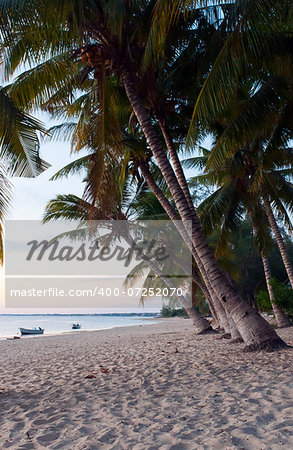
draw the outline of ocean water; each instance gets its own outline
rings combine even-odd
[[[16,335],[20,335],[19,327],[27,328],[40,327],[45,329],[44,335],[57,334],[67,332],[73,332],[77,333],[83,330],[101,330],[116,327],[156,323],[157,314],[126,314],[110,314],[64,315],[59,314],[57,315],[48,314],[38,315],[0,315],[0,338],[10,337]],[[81,324],[81,330],[72,330],[72,323],[77,323]]]

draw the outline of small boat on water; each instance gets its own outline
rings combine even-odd
[[[39,328],[25,329],[27,328],[19,328],[21,334],[24,335],[39,335],[44,333],[44,328],[43,330],[40,326]]]
[[[80,329],[81,327],[82,326],[78,323],[74,324],[72,324],[72,329]]]

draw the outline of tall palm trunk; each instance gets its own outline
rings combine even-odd
[[[230,333],[230,326],[227,313],[221,302],[216,295],[214,298],[214,308],[218,317],[218,321],[221,329],[222,329],[226,332],[224,333]]]
[[[230,331],[231,339],[235,342],[243,342],[243,340],[237,327],[232,317],[230,315],[229,320]]]
[[[206,296],[207,300],[210,301],[210,309],[213,309],[220,326],[226,333],[230,333],[230,327],[226,312],[211,284],[203,266],[192,244],[190,247],[191,242],[187,232],[182,224],[178,221],[178,217],[176,212],[164,194],[155,182],[145,162],[141,162],[140,167],[143,175],[148,185],[166,212],[170,218],[170,219],[174,221],[176,227],[185,241],[187,242],[197,265],[203,277],[207,289]],[[198,281],[196,281],[197,285]]]
[[[186,178],[180,161],[171,135],[164,118],[160,117],[159,120],[159,125],[165,141],[176,176],[179,184],[185,197],[189,207],[194,215],[196,214],[194,206]],[[218,320],[221,326],[225,330],[226,334],[230,332],[231,324],[230,320],[228,320],[226,312],[220,301],[217,296],[209,280],[204,267],[199,258],[198,257],[197,263],[204,280],[205,280],[207,285],[212,294],[212,300],[215,304],[213,309],[217,311]],[[233,320],[233,326],[235,337],[237,333],[236,329],[237,329],[235,322]]]
[[[191,220],[194,220],[194,216],[196,214],[191,196],[184,172],[171,136],[165,120],[164,118],[160,117],[159,120],[159,125],[166,144],[167,148],[178,183],[182,191],[182,193],[192,214]],[[197,263],[200,271],[207,285],[210,283],[207,281],[208,275],[195,249],[194,250],[196,254],[194,256]]]
[[[212,327],[217,331],[219,331],[220,327],[219,320],[212,303],[211,301],[208,301],[209,309],[210,310],[213,321],[214,326]]]
[[[264,196],[263,199],[266,212],[269,222],[279,248],[284,265],[291,285],[292,290],[293,288],[293,268],[289,260],[289,258],[288,253],[281,234],[273,213],[270,203],[267,197]]]
[[[159,125],[163,135],[170,157],[178,182],[182,190],[190,208],[194,210],[194,205],[192,199],[185,175],[174,144],[173,140],[171,136],[168,128],[164,119],[160,117],[159,121]]]
[[[262,259],[265,276],[267,288],[275,317],[278,328],[283,328],[291,326],[290,320],[282,310],[276,303],[273,289],[270,283],[271,279],[272,279],[270,266],[269,263],[268,257],[262,252],[261,257]]]
[[[157,162],[167,184],[173,198],[182,220],[192,220],[192,242],[201,261],[213,286],[228,314],[231,314],[234,321],[246,345],[247,350],[266,349],[271,349],[285,346],[285,344],[270,325],[252,308],[247,304],[241,298],[229,284],[221,272],[211,250],[208,245],[199,223],[195,215],[192,215],[186,199],[179,184],[171,166],[163,150],[155,129],[147,111],[135,88],[131,72],[126,66],[120,68],[123,83],[127,96],[134,111],[153,155]]]
[[[195,270],[192,270],[192,277],[194,282],[195,290],[196,293],[196,287],[199,287],[207,302],[211,313],[217,325],[216,327],[219,327],[219,318],[216,312],[208,290],[206,287],[201,281],[198,275],[194,274]]]
[[[214,328],[216,328],[219,326],[218,321],[218,317],[216,313],[210,298],[209,293],[207,290],[199,280],[198,282],[198,278],[196,275],[192,274],[192,281],[193,279],[192,286],[192,307],[195,308],[196,306],[196,298],[197,288],[198,286],[201,290],[208,304],[211,313],[216,325]]]
[[[207,277],[205,269],[202,263],[197,254],[193,245],[190,246],[191,242],[187,232],[182,224],[178,220],[178,216],[176,212],[170,203],[156,183],[152,176],[146,163],[142,161],[140,163],[140,167],[143,175],[148,185],[166,212],[170,218],[170,219],[174,221],[176,227],[185,241],[187,242],[190,249],[197,265],[202,276],[208,292],[207,299],[211,301],[211,303],[214,307],[220,327],[228,334],[230,330],[229,324],[225,310],[218,297],[208,277]]]
[[[180,300],[183,307],[191,319],[196,330],[196,334],[203,334],[213,332],[213,330],[210,324],[207,319],[206,319],[198,312],[192,307],[192,303],[187,298],[182,296]],[[166,285],[170,290],[176,288],[171,278],[166,277],[165,275],[158,266],[147,258],[145,258],[145,262],[154,273],[163,280]],[[131,248],[135,243],[132,237],[129,232],[125,230],[123,237]]]

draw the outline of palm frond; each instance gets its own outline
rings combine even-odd
[[[48,202],[43,218],[43,223],[47,222],[60,219],[70,221],[79,221],[89,220],[90,216],[90,211],[91,205],[76,195],[70,194],[63,195],[59,195],[54,199]]]
[[[282,18],[286,17],[286,12],[290,6],[285,0],[277,3],[271,0],[253,0],[248,2],[236,2],[236,8],[237,14],[235,24],[212,66],[197,98],[187,139],[188,145],[193,143],[193,135],[196,136],[199,121],[205,122],[208,117],[220,115],[227,109],[230,100],[235,95],[239,78],[244,77],[253,64],[253,70],[263,69],[264,65],[270,66],[271,70],[273,65],[279,76],[288,72],[289,58],[280,40],[282,23]],[[281,51],[285,51],[282,58],[276,57]]]
[[[3,265],[4,255],[3,234],[4,228],[3,230],[4,224],[5,219],[9,211],[9,207],[11,196],[11,185],[7,178],[5,173],[5,169],[0,165],[0,265]]]
[[[0,89],[0,108],[1,112],[0,121],[0,158],[5,166],[10,175],[32,177],[36,176],[48,168],[50,165],[41,159],[39,155],[39,141],[37,131],[44,134],[45,130],[41,122],[26,114],[16,107],[14,103],[7,94],[4,89]]]
[[[53,181],[69,177],[67,176],[79,174],[80,175],[82,169],[85,171],[87,171],[89,167],[89,163],[91,158],[90,156],[86,155],[68,164],[62,168],[51,177],[50,180]]]

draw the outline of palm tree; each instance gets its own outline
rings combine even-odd
[[[292,137],[292,128],[290,120],[292,105],[292,85],[290,78],[293,72],[293,67],[290,57],[290,51],[285,44],[287,38],[284,32],[281,52],[287,71],[278,70],[272,61],[270,73],[267,68],[250,71],[236,85],[234,98],[227,96],[224,103],[221,107],[221,116],[213,110],[205,119],[207,128],[215,137],[215,144],[210,152],[206,152],[205,162],[199,159],[190,160],[188,164],[206,164],[206,173],[199,180],[214,183],[221,187],[205,204],[205,208],[211,208],[215,205],[213,212],[221,222],[221,214],[216,213],[217,206],[221,210],[221,203],[226,212],[225,222],[228,227],[234,222],[234,226],[241,215],[243,207],[250,211],[254,204],[263,201],[277,236],[278,232],[270,206],[271,201],[290,227],[290,220],[286,208],[292,209],[293,190],[290,181],[292,173],[292,151],[288,146]],[[289,274],[291,267],[282,240],[278,239],[281,252],[284,256],[284,262]],[[235,211],[233,208],[233,202],[227,196],[233,196]],[[273,62],[278,55],[274,49]],[[224,205],[225,200],[229,202]]]
[[[273,194],[282,212],[284,212],[283,204],[288,198],[288,192],[292,189],[291,184],[282,177],[282,170],[274,168],[269,168],[265,151],[258,156],[248,150],[237,154],[232,158],[226,161],[225,165],[220,169],[210,170],[205,174],[198,177],[204,181],[219,186],[217,190],[203,201],[199,208],[204,228],[209,232],[215,229],[219,229],[218,251],[227,240],[228,234],[239,226],[245,212],[247,213],[253,226],[254,232],[263,263],[267,286],[278,326],[282,327],[290,325],[290,321],[276,303],[270,281],[272,277],[267,256],[268,247],[271,243],[270,229],[264,208],[261,202],[261,193],[266,189],[272,188],[270,179],[279,180],[273,186]],[[188,161],[188,165],[201,165],[208,160],[208,156],[200,158],[193,158]],[[267,180],[266,184],[257,179],[260,175],[256,167],[257,162],[262,168],[261,180]],[[250,188],[254,185],[258,185],[258,191]],[[279,192],[276,198],[275,192]],[[211,152],[205,151],[206,155]],[[261,156],[261,161],[257,159]]]
[[[254,211],[249,211],[249,215],[257,242],[263,265],[267,288],[272,307],[275,317],[277,325],[280,328],[291,326],[291,323],[289,319],[279,306],[276,301],[274,292],[273,288],[271,284],[272,277],[270,265],[268,255],[268,244],[272,247],[271,240],[269,234],[269,223],[267,223],[265,227],[259,225],[268,222],[265,212],[262,207],[262,205],[257,204],[253,210]],[[264,232],[264,228],[267,228],[267,232]]]
[[[0,109],[1,113],[0,118],[0,264],[3,263],[4,254],[2,237],[4,222],[9,210],[9,203],[11,195],[11,185],[8,180],[8,176],[14,176],[35,177],[49,167],[49,164],[42,160],[39,155],[39,143],[37,131],[42,133],[45,131],[41,123],[37,120],[20,110],[8,95],[6,88],[0,88]]]
[[[219,233],[222,230],[214,229],[209,236],[209,241],[211,246],[216,249],[217,257],[222,268],[228,272],[238,290],[248,303],[257,308],[256,294],[260,289],[264,289],[266,285],[266,281],[264,275],[264,270],[257,244],[255,235],[250,222],[246,219],[242,221],[241,219],[236,229],[225,235],[225,239],[219,243]],[[282,264],[282,260],[276,243],[270,235],[265,237],[271,241],[272,246],[266,243],[271,271],[275,278],[285,283],[287,278],[285,269]],[[288,236],[284,236],[291,261],[293,256],[293,244]],[[276,298],[279,304],[279,297]]]
[[[14,63],[7,63],[15,66],[24,56],[30,61],[36,61],[42,55],[56,55],[58,68],[64,66],[64,61],[69,52],[77,47],[76,42],[83,42],[83,47],[78,51],[86,65],[84,73],[88,74],[93,72],[99,86],[97,94],[100,104],[105,106],[105,81],[113,76],[120,82],[147,142],[150,153],[158,165],[167,184],[181,219],[192,223],[191,238],[196,262],[207,285],[212,287],[225,311],[231,316],[249,349],[278,347],[284,344],[268,324],[259,316],[255,310],[245,303],[222,274],[202,231],[196,214],[181,187],[178,178],[165,152],[160,135],[156,126],[156,118],[153,112],[148,109],[149,98],[157,93],[151,89],[155,84],[156,66],[149,62],[146,67],[144,63],[145,48],[149,38],[150,20],[152,11],[157,2],[136,1],[131,3],[119,2],[120,8],[114,9],[112,3],[102,3],[66,1],[41,5],[34,0],[21,3],[11,0],[7,9],[7,2],[2,4],[2,33],[7,48],[18,48],[13,59]],[[47,85],[43,78],[41,85],[37,84],[37,96],[30,90],[29,101],[39,104],[43,91],[43,98],[50,96],[56,82],[53,75]],[[105,108],[101,107],[100,130],[103,130]],[[60,87],[70,91],[70,81]],[[197,25],[198,16],[190,28]],[[236,35],[240,30],[236,27]],[[97,183],[94,176],[93,183]],[[58,60],[58,51],[61,55]]]
[[[274,291],[271,283],[272,279],[271,269],[269,264],[269,260],[267,256],[266,256],[264,252],[261,253],[261,254],[264,270],[266,281],[267,288],[270,300],[275,317],[277,325],[279,328],[283,328],[292,326],[292,325],[289,319],[276,302],[275,297]]]
[[[104,114],[104,122],[108,125],[107,130],[103,132],[105,141],[103,153],[99,152],[101,139],[96,130],[96,119],[100,120],[96,113],[91,112],[92,100],[95,96],[96,87],[94,83],[88,83],[85,88],[85,93],[71,103],[66,104],[66,114],[70,119],[78,117],[78,122],[65,123],[49,130],[52,136],[58,138],[63,136],[72,135],[72,151],[79,151],[82,147],[93,147],[89,159],[83,158],[73,164],[68,166],[61,171],[60,175],[65,174],[72,170],[78,169],[90,161],[90,168],[86,190],[86,198],[96,198],[100,191],[105,193],[105,185],[109,190],[111,175],[102,187],[100,181],[103,173],[105,150],[113,163],[122,164],[127,163],[131,154],[133,166],[139,168],[147,182],[169,216],[175,222],[179,232],[189,241],[190,240],[186,232],[178,222],[179,216],[173,205],[171,205],[166,197],[166,189],[162,190],[158,184],[158,172],[155,181],[148,168],[148,164],[145,160],[146,146],[145,141],[136,130],[132,130],[132,123],[129,131],[129,124],[133,120],[131,115],[129,120],[129,107],[125,106],[125,100],[115,84],[110,80],[107,85],[106,93],[108,101],[106,103],[112,106]],[[229,332],[229,328],[225,312],[219,301],[215,297],[217,315],[221,317],[222,328]],[[57,94],[57,102],[54,96],[46,102],[46,107],[51,111],[58,112],[60,98]],[[195,281],[209,301],[211,311],[213,307],[209,292],[197,275]],[[99,105],[100,101],[96,101],[95,106],[96,110],[104,111]],[[125,122],[123,126],[119,125],[119,120]],[[126,157],[122,157],[122,149]],[[106,201],[105,208],[110,201]],[[212,290],[214,298],[216,293]],[[55,178],[59,177],[58,173]]]
[[[160,219],[164,216],[162,211],[158,204],[154,205],[154,196],[147,192],[144,180],[139,180],[136,184],[131,174],[126,174],[125,178],[121,178],[121,169],[116,166],[112,171],[113,182],[111,195],[115,198],[115,202],[109,202],[109,193],[105,193],[99,192],[99,198],[94,205],[72,194],[64,195],[59,195],[48,203],[44,217],[44,222],[58,219],[73,220],[81,222],[92,220],[105,220],[109,221],[133,219],[133,218],[141,220]],[[162,268],[150,261],[142,261],[129,276],[131,280],[135,280],[138,272],[140,278],[146,269],[148,272],[144,285],[152,288],[157,287],[162,284],[170,288],[175,287],[174,280],[165,276],[166,271]],[[197,333],[201,334],[213,331],[208,321],[201,316],[192,306],[188,301],[182,298],[182,305],[192,320]],[[54,178],[64,176],[81,168],[80,159],[61,170]],[[121,237],[131,246],[134,242],[129,232],[120,236],[117,236],[117,229],[115,228],[114,238]],[[110,208],[105,209],[105,203],[111,204]],[[108,179],[108,176],[106,176],[105,183]]]
[[[282,87],[276,88],[275,80],[268,80],[261,88],[252,94],[248,94],[247,90],[251,87],[251,81],[240,94],[241,101],[235,102],[230,107],[236,109],[236,117],[228,117],[229,123],[222,132],[206,162],[210,168],[224,167],[223,154],[230,158],[235,154],[241,159],[246,170],[246,177],[252,177],[247,188],[253,195],[257,195],[263,203],[273,232],[276,238],[289,279],[293,281],[293,272],[280,231],[273,213],[272,206],[291,230],[291,223],[288,211],[292,211],[293,188],[292,181],[292,172],[293,156],[290,144],[293,134],[290,124],[292,88],[290,84],[278,81]],[[241,128],[241,123],[249,121],[249,137]],[[263,109],[267,112],[259,114]]]
[[[291,262],[290,262],[288,253],[281,233],[273,212],[271,206],[270,202],[268,198],[264,196],[263,200],[267,216],[272,230],[279,248],[285,268],[290,282],[291,288],[293,288],[293,268]]]

